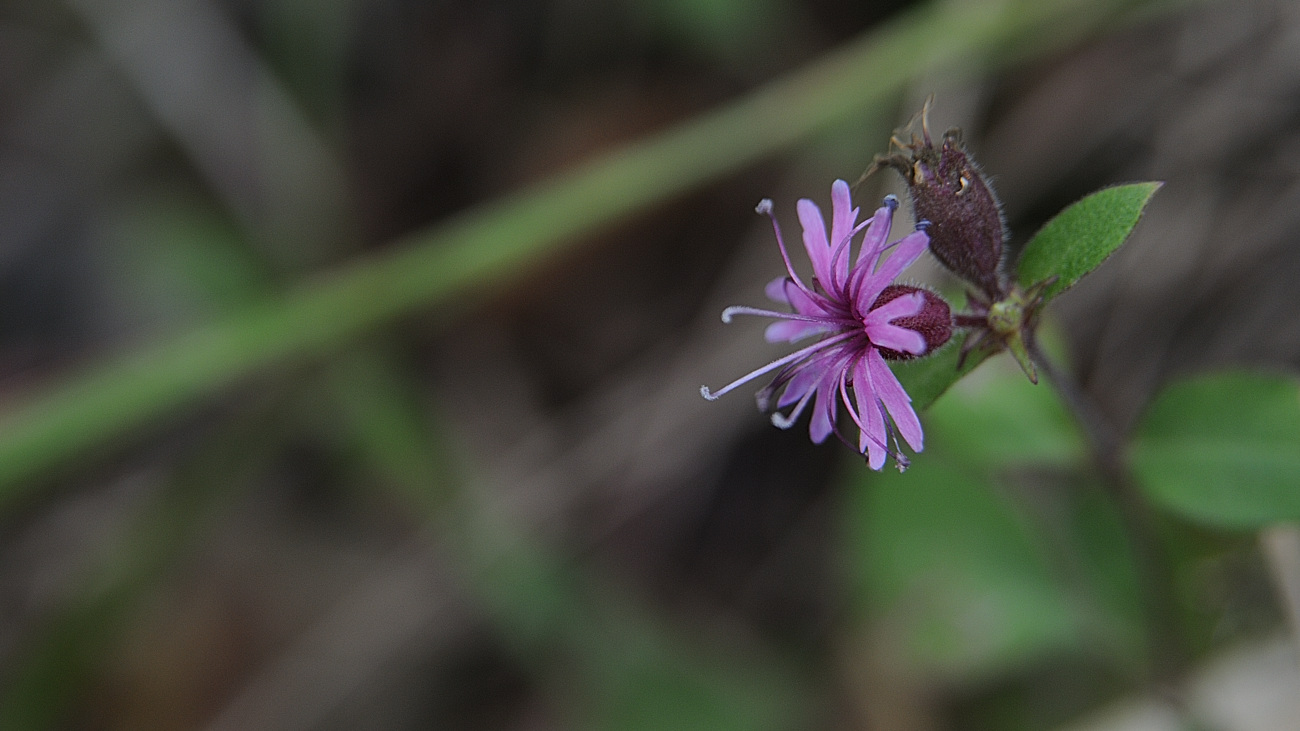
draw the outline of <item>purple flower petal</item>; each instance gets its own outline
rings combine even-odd
[[[886,323],[879,323],[865,326],[870,339],[875,346],[895,351],[899,353],[908,353],[914,355],[923,355],[927,349],[927,344],[924,336],[914,330]]]
[[[878,351],[873,349],[867,356],[868,368],[872,375],[876,393],[887,410],[891,419],[908,445],[916,452],[923,451],[923,432],[917,416],[911,405],[911,400]]]
[[[810,199],[800,199],[797,203],[797,210],[803,233],[803,242],[813,266],[814,275],[823,287],[828,287],[832,281],[830,277],[830,262],[831,252],[827,237],[824,220],[819,207]]]
[[[813,353],[849,339],[855,333],[848,332],[838,334],[815,343],[800,350],[777,359],[747,374],[716,391],[712,391],[706,386],[701,386],[701,393],[707,400],[714,400],[741,385],[769,372],[807,358]]]
[[[806,394],[815,388],[822,373],[817,367],[804,367],[794,374],[790,379],[784,391],[777,402],[777,408],[784,408],[804,398]],[[808,366],[814,366],[811,362]]]
[[[882,468],[888,454],[886,443],[887,434],[874,383],[873,375],[866,364],[872,353],[878,355],[877,351],[873,348],[868,351],[867,358],[858,359],[854,367],[853,382],[861,431],[859,439],[859,451],[868,454],[868,463],[871,469],[878,470]]]
[[[894,211],[897,206],[897,199],[894,199],[893,205],[884,205],[875,212],[865,235],[859,255],[857,267],[867,266],[868,273],[875,268],[879,256],[885,247],[888,236],[892,227],[892,220]]]
[[[810,437],[813,442],[819,444],[824,442],[834,429],[836,411],[838,404],[838,399],[835,393],[835,380],[833,371],[827,371],[818,385],[816,393],[816,401],[810,423]]]
[[[871,342],[878,347],[918,355],[925,353],[928,346],[924,336],[915,330],[892,324],[895,319],[917,315],[925,306],[925,295],[919,291],[912,294],[897,297],[871,311],[864,319],[864,328]]]
[[[897,318],[913,316],[919,313],[925,305],[925,298],[921,291],[911,293],[898,296],[888,302],[873,309],[862,319],[865,325],[888,323]]]
[[[848,279],[851,256],[851,251],[847,241],[855,225],[859,209],[852,207],[850,188],[844,180],[837,179],[832,186],[832,224],[829,245],[831,256],[830,264],[834,271],[835,279],[833,285],[834,291],[841,292]],[[831,282],[826,282],[827,287],[831,287]]]
[[[787,283],[793,284],[788,277],[783,276],[775,279],[768,283],[765,287],[765,293],[769,299],[780,303],[789,304],[790,300],[786,292],[787,288]]]
[[[852,295],[856,303],[873,303],[882,291],[909,266],[925,252],[929,239],[925,231],[918,230],[898,241],[895,245],[893,252],[877,271],[861,279]]]
[[[794,342],[814,335],[828,332],[833,329],[833,325],[794,320],[784,320],[769,324],[765,331],[765,339],[770,343],[783,342]],[[922,338],[922,352],[924,349],[924,342]],[[893,346],[886,346],[896,350]]]
[[[786,287],[787,298],[796,313],[809,316],[823,316],[831,314],[831,310],[820,295],[812,294],[792,283]]]
[[[788,429],[796,423],[803,412],[816,392],[813,390],[809,390],[800,398],[795,406],[788,415],[783,414],[779,411],[773,413],[771,417],[772,424],[779,428],[784,429]]]
[[[791,305],[798,313],[808,315],[823,315],[828,313],[826,306],[821,303],[819,296],[810,294],[798,283],[788,277],[775,278],[765,286],[765,293],[771,300]]]

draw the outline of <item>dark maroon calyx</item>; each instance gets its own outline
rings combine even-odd
[[[960,144],[958,133],[954,130],[944,135],[941,147],[936,149],[928,137],[916,138],[900,152],[878,158],[873,167],[890,167],[898,171],[906,181],[916,220],[929,222],[930,250],[943,265],[959,277],[975,285],[992,300],[1000,300],[1005,288],[1000,276],[1005,229],[1000,203],[986,177]]]
[[[952,333],[952,319],[951,310],[947,302],[937,294],[926,289],[907,285],[894,284],[886,287],[872,304],[872,309],[879,307],[900,296],[920,292],[925,296],[925,303],[918,314],[892,319],[892,324],[918,332],[925,339],[927,346],[925,354],[917,355],[879,347],[880,355],[889,360],[906,360],[932,353],[948,341]]]

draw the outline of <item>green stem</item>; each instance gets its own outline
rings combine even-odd
[[[1181,679],[1191,658],[1191,653],[1184,633],[1171,563],[1160,539],[1152,511],[1139,494],[1133,477],[1124,460],[1124,440],[1094,402],[1071,376],[1056,366],[1035,342],[1030,340],[1029,350],[1035,362],[1055,388],[1081,427],[1097,466],[1116,504],[1126,533],[1132,545],[1137,569],[1141,579],[1153,683],[1163,696],[1177,698],[1174,683]]]
[[[0,510],[32,491],[31,479],[51,471],[267,367],[320,354],[419,307],[444,305],[474,288],[480,295],[594,230],[807,139],[888,100],[919,74],[982,56],[1002,56],[1019,43],[1044,51],[1044,37],[1060,44],[1083,36],[1114,16],[1114,8],[1081,0],[991,0],[984,2],[930,3],[905,13],[853,43],[714,112],[704,114],[652,138],[628,146],[559,176],[404,239],[372,258],[355,262],[233,317],[108,362],[99,363],[29,396],[9,409],[0,422]]]

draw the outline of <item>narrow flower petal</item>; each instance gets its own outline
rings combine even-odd
[[[835,292],[842,292],[847,281],[850,267],[851,251],[846,239],[850,237],[855,226],[859,209],[852,207],[850,188],[845,180],[837,179],[832,186],[832,223],[829,244],[831,255],[831,266],[834,270],[835,281],[825,283],[829,289],[832,285]]]
[[[811,293],[803,288],[792,283],[786,287],[787,298],[795,312],[804,315],[815,316],[831,314],[833,307],[821,296],[815,293]]]
[[[887,323],[899,318],[913,316],[919,313],[925,305],[925,298],[921,291],[896,297],[892,300],[871,310],[863,319],[864,324]]]
[[[918,291],[912,294],[907,294],[892,299],[868,313],[862,324],[872,345],[899,352],[909,352],[914,355],[922,355],[927,350],[926,336],[910,328],[892,324],[893,320],[916,315],[926,306],[926,295]]]
[[[828,291],[828,296],[839,302],[848,302],[851,282],[855,280],[858,273],[856,269],[848,269],[848,263],[852,255],[851,249],[852,239],[855,236],[870,224],[869,220],[856,225],[840,242],[832,248],[831,265],[836,270],[834,287]]]
[[[898,241],[889,257],[876,272],[865,277],[859,281],[853,296],[855,301],[869,306],[882,291],[909,266],[925,252],[929,239],[927,232],[918,230]]]
[[[712,391],[706,386],[701,386],[701,395],[708,400],[714,400],[743,384],[783,366],[796,362],[819,350],[830,347],[855,335],[853,332],[846,332],[828,338],[771,362],[751,372],[716,391]]]
[[[824,222],[820,209],[814,202],[808,199],[800,199],[797,203],[797,212],[803,231],[803,243],[812,263],[815,277],[821,282],[823,287],[829,287],[832,282],[830,275],[830,261],[831,253]]]
[[[873,350],[867,355],[868,369],[871,374],[876,393],[887,410],[891,419],[909,446],[916,452],[923,451],[923,431],[909,397],[878,351]]]
[[[928,231],[918,229],[893,244],[893,251],[886,262],[880,266],[876,273],[880,277],[887,277],[891,280],[897,277],[905,269],[918,259],[925,251],[929,241]]]
[[[799,313],[807,315],[825,314],[829,311],[826,306],[822,304],[818,295],[807,292],[801,284],[787,276],[774,279],[765,286],[765,293],[769,299],[781,303],[789,304]]]
[[[773,301],[786,304],[790,303],[789,297],[786,293],[787,283],[792,283],[788,277],[783,276],[775,279],[768,283],[765,287],[765,293],[768,298]]]
[[[906,353],[914,355],[923,355],[927,349],[927,343],[923,335],[913,330],[886,323],[879,323],[866,326],[867,333],[872,343],[879,348],[883,348],[901,353]]]
[[[814,359],[836,358],[834,351],[814,356],[788,380],[786,386],[777,403],[777,412],[772,415],[772,423],[782,429],[787,429],[795,423],[817,393],[817,388],[828,367]],[[782,415],[779,410],[792,404],[796,406],[786,415]]]
[[[768,325],[764,333],[766,341],[771,343],[782,342],[796,342],[805,338],[831,331],[834,327],[833,325],[795,320],[783,320]],[[924,350],[924,340],[922,339],[922,350]],[[895,349],[891,346],[885,346]]]
[[[867,358],[858,359],[854,366],[853,383],[860,421],[859,451],[868,454],[868,466],[874,470],[880,470],[884,464],[889,451],[886,445],[887,434],[871,372],[866,363],[871,354],[879,354],[873,348],[868,351]]]
[[[892,324],[893,320],[916,315],[925,307],[925,294],[918,291],[908,295],[902,295],[872,310],[864,319],[864,328],[870,340],[875,346],[899,352],[920,355],[927,351],[927,342],[923,334],[915,330]]]
[[[816,390],[816,401],[811,417],[809,430],[811,440],[815,443],[822,444],[834,430],[838,401],[835,391],[835,380],[833,372],[828,371],[823,377]]]
[[[870,301],[859,298],[857,294],[863,287],[865,281],[874,274],[884,254],[890,247],[886,242],[892,226],[893,215],[898,206],[898,199],[892,195],[886,197],[884,205],[873,215],[867,232],[864,236],[857,263],[852,271],[847,289],[850,297],[869,305]]]
[[[892,227],[893,214],[899,205],[896,196],[886,196],[885,203],[874,214],[865,235],[859,255],[857,266],[862,266],[869,260],[868,273],[875,268],[880,253],[884,250],[888,236]]]
[[[793,375],[789,380],[784,391],[777,402],[777,409],[783,408],[802,399],[809,393],[814,391],[822,374],[820,369],[814,363],[809,363],[809,367],[802,368]]]
[[[774,426],[783,429],[788,429],[796,423],[817,391],[810,389],[800,398],[795,406],[788,415],[780,413],[779,411],[773,413],[770,419]]]

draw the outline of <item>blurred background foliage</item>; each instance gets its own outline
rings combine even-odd
[[[1300,590],[1300,541],[1281,519],[1297,519],[1300,429],[1294,371],[1300,363],[1297,147],[1300,143],[1300,7],[1284,0],[623,1],[211,0],[20,0],[0,3],[0,626],[0,728],[177,729],[1159,729],[1282,729],[1297,725],[1295,652],[1283,638]],[[1129,245],[1050,307],[1045,340],[1080,386],[1077,394],[1029,385],[1005,356],[987,362],[924,413],[928,447],[906,474],[871,474],[850,451],[772,429],[743,396],[708,404],[697,393],[771,357],[757,324],[718,324],[724,305],[754,302],[781,264],[755,202],[770,196],[790,232],[793,201],[859,175],[933,92],[935,128],[958,126],[1003,196],[1014,249],[1062,206],[1107,183],[1166,180]],[[1080,397],[1132,444],[1099,461],[1094,436],[1071,415]],[[898,187],[880,175],[858,188],[861,206]],[[959,287],[930,264],[908,275],[952,292]]]

